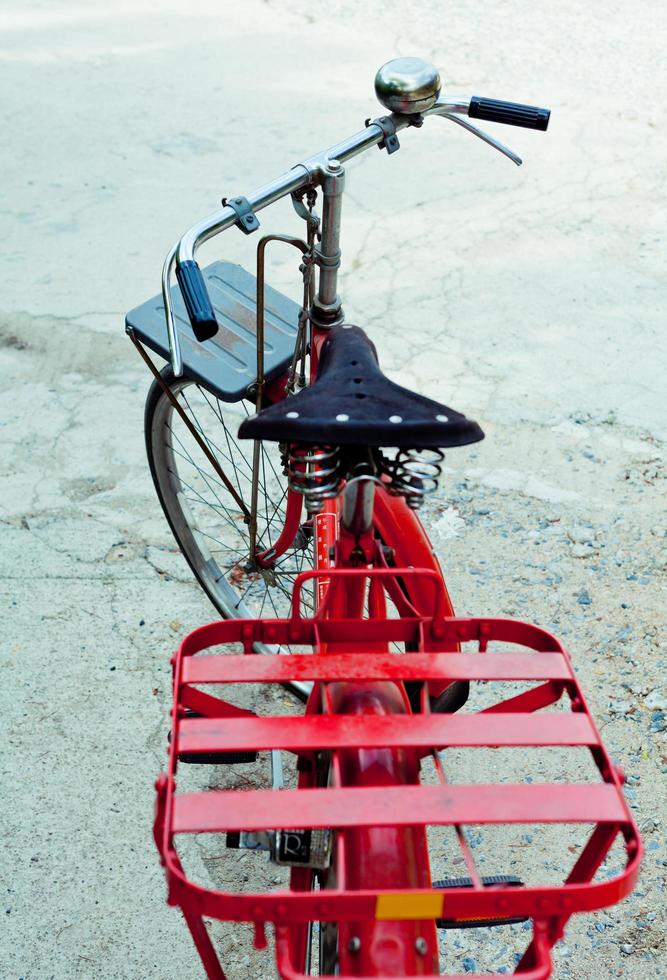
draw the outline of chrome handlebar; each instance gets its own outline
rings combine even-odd
[[[549,112],[515,105],[512,109],[546,113],[537,126],[532,116],[529,121],[517,121],[517,114],[512,118],[501,118],[511,104],[461,97],[439,97],[439,77],[436,72],[437,88],[428,108],[415,113],[391,113],[387,116],[368,122],[365,128],[326,150],[309,157],[271,182],[262,186],[247,196],[247,202],[254,213],[299,190],[320,185],[329,172],[329,161],[337,160],[343,163],[364,151],[385,141],[388,133],[396,133],[408,127],[420,127],[427,116],[438,116],[453,121],[475,135],[519,165],[523,162],[514,152],[460,116],[472,114],[471,106],[484,101],[486,116],[477,111],[476,116],[545,130]],[[164,262],[162,273],[162,291],[173,373],[177,377],[182,374],[183,366],[178,333],[175,326],[170,294],[171,276],[175,265],[194,262],[197,249],[202,244],[238,222],[238,212],[228,204],[193,225],[170,250]],[[413,63],[419,59],[408,59]]]
[[[328,160],[335,159],[344,162],[384,140],[385,136],[383,127],[372,121],[365,129],[321,152],[316,154],[297,164],[290,170],[249,194],[247,200],[254,213],[291,194],[309,186],[318,186],[328,169]],[[237,212],[228,205],[193,224],[170,250],[164,262],[162,274],[162,292],[166,318],[173,372],[178,378],[182,373],[182,362],[179,339],[175,326],[170,296],[171,275],[175,264],[194,260],[196,251],[200,245],[226,230],[237,222]],[[391,120],[397,132],[415,123],[412,117],[392,114]]]

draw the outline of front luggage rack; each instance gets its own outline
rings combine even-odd
[[[170,293],[175,324],[182,349],[185,374],[224,401],[235,402],[250,396],[257,380],[257,278],[238,265],[228,262],[215,262],[201,270],[220,327],[216,336],[202,343],[196,340],[185,307],[179,287],[173,286]],[[264,375],[267,382],[273,380],[286,372],[291,360],[298,329],[299,305],[270,286],[265,286],[264,325]],[[171,359],[162,295],[156,295],[126,315],[126,331],[167,361]]]
[[[233,620],[211,623],[187,635],[174,657],[174,699],[168,771],[158,779],[154,837],[166,871],[169,903],[181,907],[210,979],[223,980],[225,975],[202,918],[255,923],[255,946],[265,946],[264,923],[275,924],[277,965],[282,978],[303,977],[296,965],[293,936],[300,923],[419,919],[466,925],[475,920],[531,918],[534,932],[514,972],[531,980],[550,976],[550,951],[573,913],[607,907],[628,895],[636,881],[641,853],[640,839],[622,791],[623,775],[605,750],[563,646],[550,634],[534,625],[501,618],[445,618],[437,595],[432,616],[357,621],[301,617],[298,599],[303,582],[325,573],[306,572],[296,580],[291,618],[276,620]],[[314,890],[301,868],[288,887],[254,893],[229,892],[198,884],[185,871],[175,842],[184,835],[258,832],[418,825],[455,828],[472,882],[444,882],[444,888],[392,891]],[[411,751],[435,761],[436,783],[381,787],[316,785],[279,789],[209,789],[203,792],[177,792],[176,779],[180,755],[282,751],[295,755],[301,775],[324,754],[379,747]],[[582,847],[567,848],[562,883],[507,887],[478,877],[463,827],[531,825],[591,825]],[[334,682],[390,681],[399,683],[471,681],[487,697],[496,684],[510,693],[476,711],[469,710],[453,715],[429,714],[427,695],[422,696],[422,713],[385,716],[328,714],[326,686]],[[588,750],[596,781],[456,784],[444,780],[442,752],[472,748]],[[314,682],[305,716],[258,715],[210,693],[230,685],[277,685],[295,681]],[[438,593],[437,576],[424,569],[326,570],[329,580],[353,575],[404,580],[416,575],[431,579]],[[617,838],[625,846],[625,864],[617,873],[599,870]],[[254,654],[257,644],[283,649],[298,643],[301,652],[274,656]],[[407,653],[391,652],[391,644],[406,645]],[[517,682],[528,687],[516,694]]]

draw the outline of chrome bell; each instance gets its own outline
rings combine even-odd
[[[440,92],[441,82],[439,71],[431,64],[421,58],[411,57],[400,57],[385,63],[378,71],[375,77],[375,91],[379,100],[389,111],[401,114],[418,114],[434,106]]]

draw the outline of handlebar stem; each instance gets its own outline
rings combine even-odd
[[[342,321],[343,317],[340,298],[337,293],[337,276],[341,262],[340,239],[342,200],[345,183],[345,172],[339,159],[333,158],[327,161],[326,170],[321,171],[322,201],[322,235],[320,244],[315,247],[315,260],[319,268],[319,285],[311,313],[311,319],[318,327],[327,328]]]

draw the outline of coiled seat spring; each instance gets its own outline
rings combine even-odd
[[[419,510],[425,497],[437,489],[445,454],[440,449],[400,449],[395,459],[385,461],[385,471],[390,478],[389,492],[394,495],[404,497],[411,510]]]
[[[321,511],[325,500],[336,497],[340,491],[342,479],[340,469],[340,452],[338,446],[293,444],[288,447],[286,471],[289,488],[303,495],[307,513],[313,516]]]

